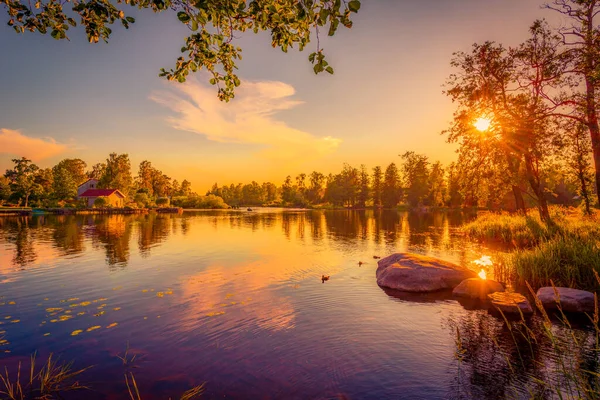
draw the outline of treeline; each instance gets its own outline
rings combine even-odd
[[[428,207],[433,208],[467,208],[479,207],[493,209],[513,209],[517,208],[513,198],[512,188],[501,188],[495,180],[475,182],[473,178],[474,171],[453,163],[445,167],[439,162],[431,162],[427,156],[410,151],[401,155],[399,166],[392,162],[384,169],[379,166],[369,169],[363,165],[358,168],[345,164],[339,173],[326,175],[316,171],[309,174],[301,173],[295,177],[287,176],[283,184],[278,186],[270,182],[260,183],[254,181],[248,184],[233,184],[222,186],[215,183],[207,195],[214,195],[220,197],[228,204],[234,206],[282,206],[293,207],[328,206],[353,208],[376,207],[394,208],[402,204],[410,208]],[[579,194],[578,170],[571,163],[557,163],[544,176],[545,198],[550,204],[577,205],[583,202]],[[526,196],[526,206],[536,206],[532,196]],[[518,189],[528,193],[524,185]]]
[[[85,206],[76,200],[78,187],[90,178],[98,179],[98,188],[118,189],[127,196],[128,206],[146,207],[155,205],[182,204],[202,208],[226,208],[223,200],[212,197],[208,199],[191,191],[191,182],[185,179],[180,184],[177,179],[172,179],[147,161],[142,161],[138,168],[137,175],[133,175],[128,154],[111,153],[105,162],[96,164],[89,168],[86,162],[77,158],[63,160],[51,168],[40,168],[27,158],[13,159],[14,167],[6,171],[0,178],[0,205],[7,203],[20,206],[52,207],[75,206]]]

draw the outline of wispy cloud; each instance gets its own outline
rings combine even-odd
[[[215,88],[201,83],[195,80],[191,80],[185,84],[172,84],[168,90],[153,93],[151,99],[171,109],[176,114],[167,120],[174,128],[204,135],[210,140],[218,142],[263,145],[259,155],[278,160],[284,159],[290,161],[295,158],[312,158],[322,156],[335,150],[342,141],[332,137],[319,137],[307,132],[293,128],[277,118],[277,112],[291,109],[303,103],[292,98],[296,90],[291,86],[282,82],[271,81],[251,82],[245,81],[237,90],[235,99],[229,103],[220,102],[216,96]]]
[[[0,128],[0,154],[7,154],[19,157],[23,156],[35,161],[37,161],[52,157],[65,152],[69,149],[66,145],[58,143],[52,138],[48,137],[44,138],[35,138],[27,136],[16,130]]]

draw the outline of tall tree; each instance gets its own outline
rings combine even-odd
[[[398,169],[395,163],[391,163],[386,169],[384,175],[383,187],[382,192],[382,201],[384,206],[389,208],[397,206],[401,198],[400,177]]]
[[[25,200],[24,206],[28,207],[30,195],[40,190],[40,185],[35,180],[39,167],[31,162],[28,158],[23,157],[19,159],[11,159],[14,164],[14,168],[6,171],[5,176],[10,182],[12,192]]]
[[[383,174],[380,165],[373,168],[372,180],[373,202],[374,207],[378,207],[381,206],[382,202],[383,178]]]
[[[569,83],[569,91],[567,95],[554,100],[554,105],[566,105],[568,110],[561,112],[562,116],[577,120],[588,128],[591,141],[595,171],[595,179],[598,201],[600,205],[600,127],[598,114],[600,110],[599,98],[600,94],[600,26],[598,22],[600,13],[600,0],[554,0],[545,7],[560,13],[567,18],[568,23],[559,29],[564,48],[561,61],[567,61],[569,65],[564,72],[574,77]]]
[[[106,161],[106,168],[98,183],[99,187],[106,188],[116,189],[120,190],[123,194],[128,195],[133,186],[133,179],[131,173],[131,168],[128,154],[123,154],[111,153]]]
[[[351,13],[357,13],[362,3],[358,0],[343,1],[319,0],[304,1],[288,0],[263,0],[259,1],[235,0],[206,0],[194,2],[185,2],[169,0],[130,0],[125,3],[143,9],[151,9],[155,12],[166,11],[176,12],[178,20],[189,28],[192,33],[186,39],[174,69],[162,69],[160,75],[183,83],[189,73],[204,69],[210,74],[210,84],[217,85],[219,97],[224,100],[230,100],[234,94],[234,88],[240,85],[240,80],[236,74],[236,60],[241,59],[242,49],[234,43],[243,32],[270,32],[271,44],[285,52],[297,45],[301,52],[309,43],[313,34],[317,36],[316,50],[308,56],[315,73],[324,72],[333,73],[333,69],[328,65],[318,39],[326,29],[329,36],[334,36],[339,26],[352,28]],[[127,28],[136,21],[132,17],[126,16],[120,1],[102,0],[94,1],[66,0],[39,0],[34,4],[21,0],[0,0],[9,15],[8,23],[18,33],[28,31],[51,35],[55,40],[67,39],[67,31],[78,24],[76,17],[84,28],[90,43],[108,40],[112,31],[109,26],[116,22]],[[69,11],[66,4],[73,4]]]
[[[446,198],[447,192],[447,187],[445,179],[445,173],[444,169],[439,161],[432,164],[429,175],[428,180],[429,188],[429,192],[427,196],[427,201],[430,206],[436,207],[440,207],[444,206]]]
[[[55,197],[59,200],[71,199],[77,195],[77,190],[78,186],[86,181],[88,177],[86,173],[87,164],[82,159],[64,159],[52,168],[53,180],[53,188]]]
[[[423,205],[430,191],[429,161],[427,156],[408,151],[401,156],[403,160],[402,169],[402,175],[406,198],[407,202],[413,207]]]
[[[365,207],[367,202],[370,197],[370,178],[366,166],[363,164],[360,169],[359,180],[358,207]]]
[[[309,179],[310,183],[307,196],[309,201],[314,204],[320,203],[323,197],[324,193],[325,176],[321,172],[314,171],[310,174]]]
[[[474,139],[476,130],[472,124],[478,116],[490,116],[493,123],[485,132],[494,144],[483,147],[490,155],[481,157],[481,162],[492,160],[504,160],[501,164],[494,165],[496,170],[510,176],[513,187],[518,186],[518,178],[514,173],[519,167],[511,167],[511,158],[520,159],[528,183],[536,198],[540,217],[546,222],[551,222],[544,188],[542,166],[551,149],[554,132],[552,124],[556,107],[548,104],[546,92],[562,83],[555,78],[562,75],[558,54],[558,37],[552,34],[545,23],[537,21],[531,26],[531,37],[518,47],[507,49],[494,43],[475,44],[471,53],[456,52],[451,64],[460,71],[450,76],[446,93],[459,105],[454,117],[454,122],[449,132],[449,141],[459,141],[462,147],[481,147],[482,140]]]
[[[106,164],[104,163],[97,163],[92,166],[92,170],[88,171],[87,176],[89,179],[93,179],[100,180],[104,174],[106,169]]]

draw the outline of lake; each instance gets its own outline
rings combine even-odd
[[[1,366],[14,371],[19,361],[26,363],[35,351],[41,360],[51,353],[79,368],[92,366],[80,379],[94,390],[70,398],[103,399],[127,398],[124,374],[133,372],[143,399],[175,398],[190,387],[206,382],[205,399],[426,399],[527,397],[541,374],[538,361],[553,362],[547,343],[538,346],[534,360],[525,360],[523,369],[514,371],[507,367],[494,342],[510,348],[512,342],[502,320],[481,309],[457,302],[447,293],[408,295],[379,288],[375,281],[376,259],[402,250],[431,255],[476,268],[472,261],[494,252],[464,238],[458,227],[475,216],[458,213],[413,214],[391,211],[320,211],[261,209],[251,211],[192,211],[181,214],[44,216],[0,218],[0,328],[4,341],[0,348]],[[457,329],[468,354],[457,361]],[[123,365],[124,353],[135,361]],[[322,274],[331,278],[322,283]]]

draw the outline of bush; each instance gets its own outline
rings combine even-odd
[[[147,194],[142,192],[137,192],[134,198],[134,202],[136,203],[138,207],[143,208],[148,207],[148,206],[150,202],[149,198]]]
[[[173,206],[186,208],[203,209],[226,209],[230,207],[225,203],[221,197],[217,196],[211,194],[206,196],[185,196],[173,197],[172,202]]]
[[[97,208],[103,208],[108,206],[109,205],[109,201],[108,200],[105,196],[100,196],[102,197],[97,197],[94,201],[94,207]]]
[[[159,197],[161,198],[157,198],[155,202],[157,206],[162,207],[168,207],[170,203],[170,202],[169,198],[163,197]]]

